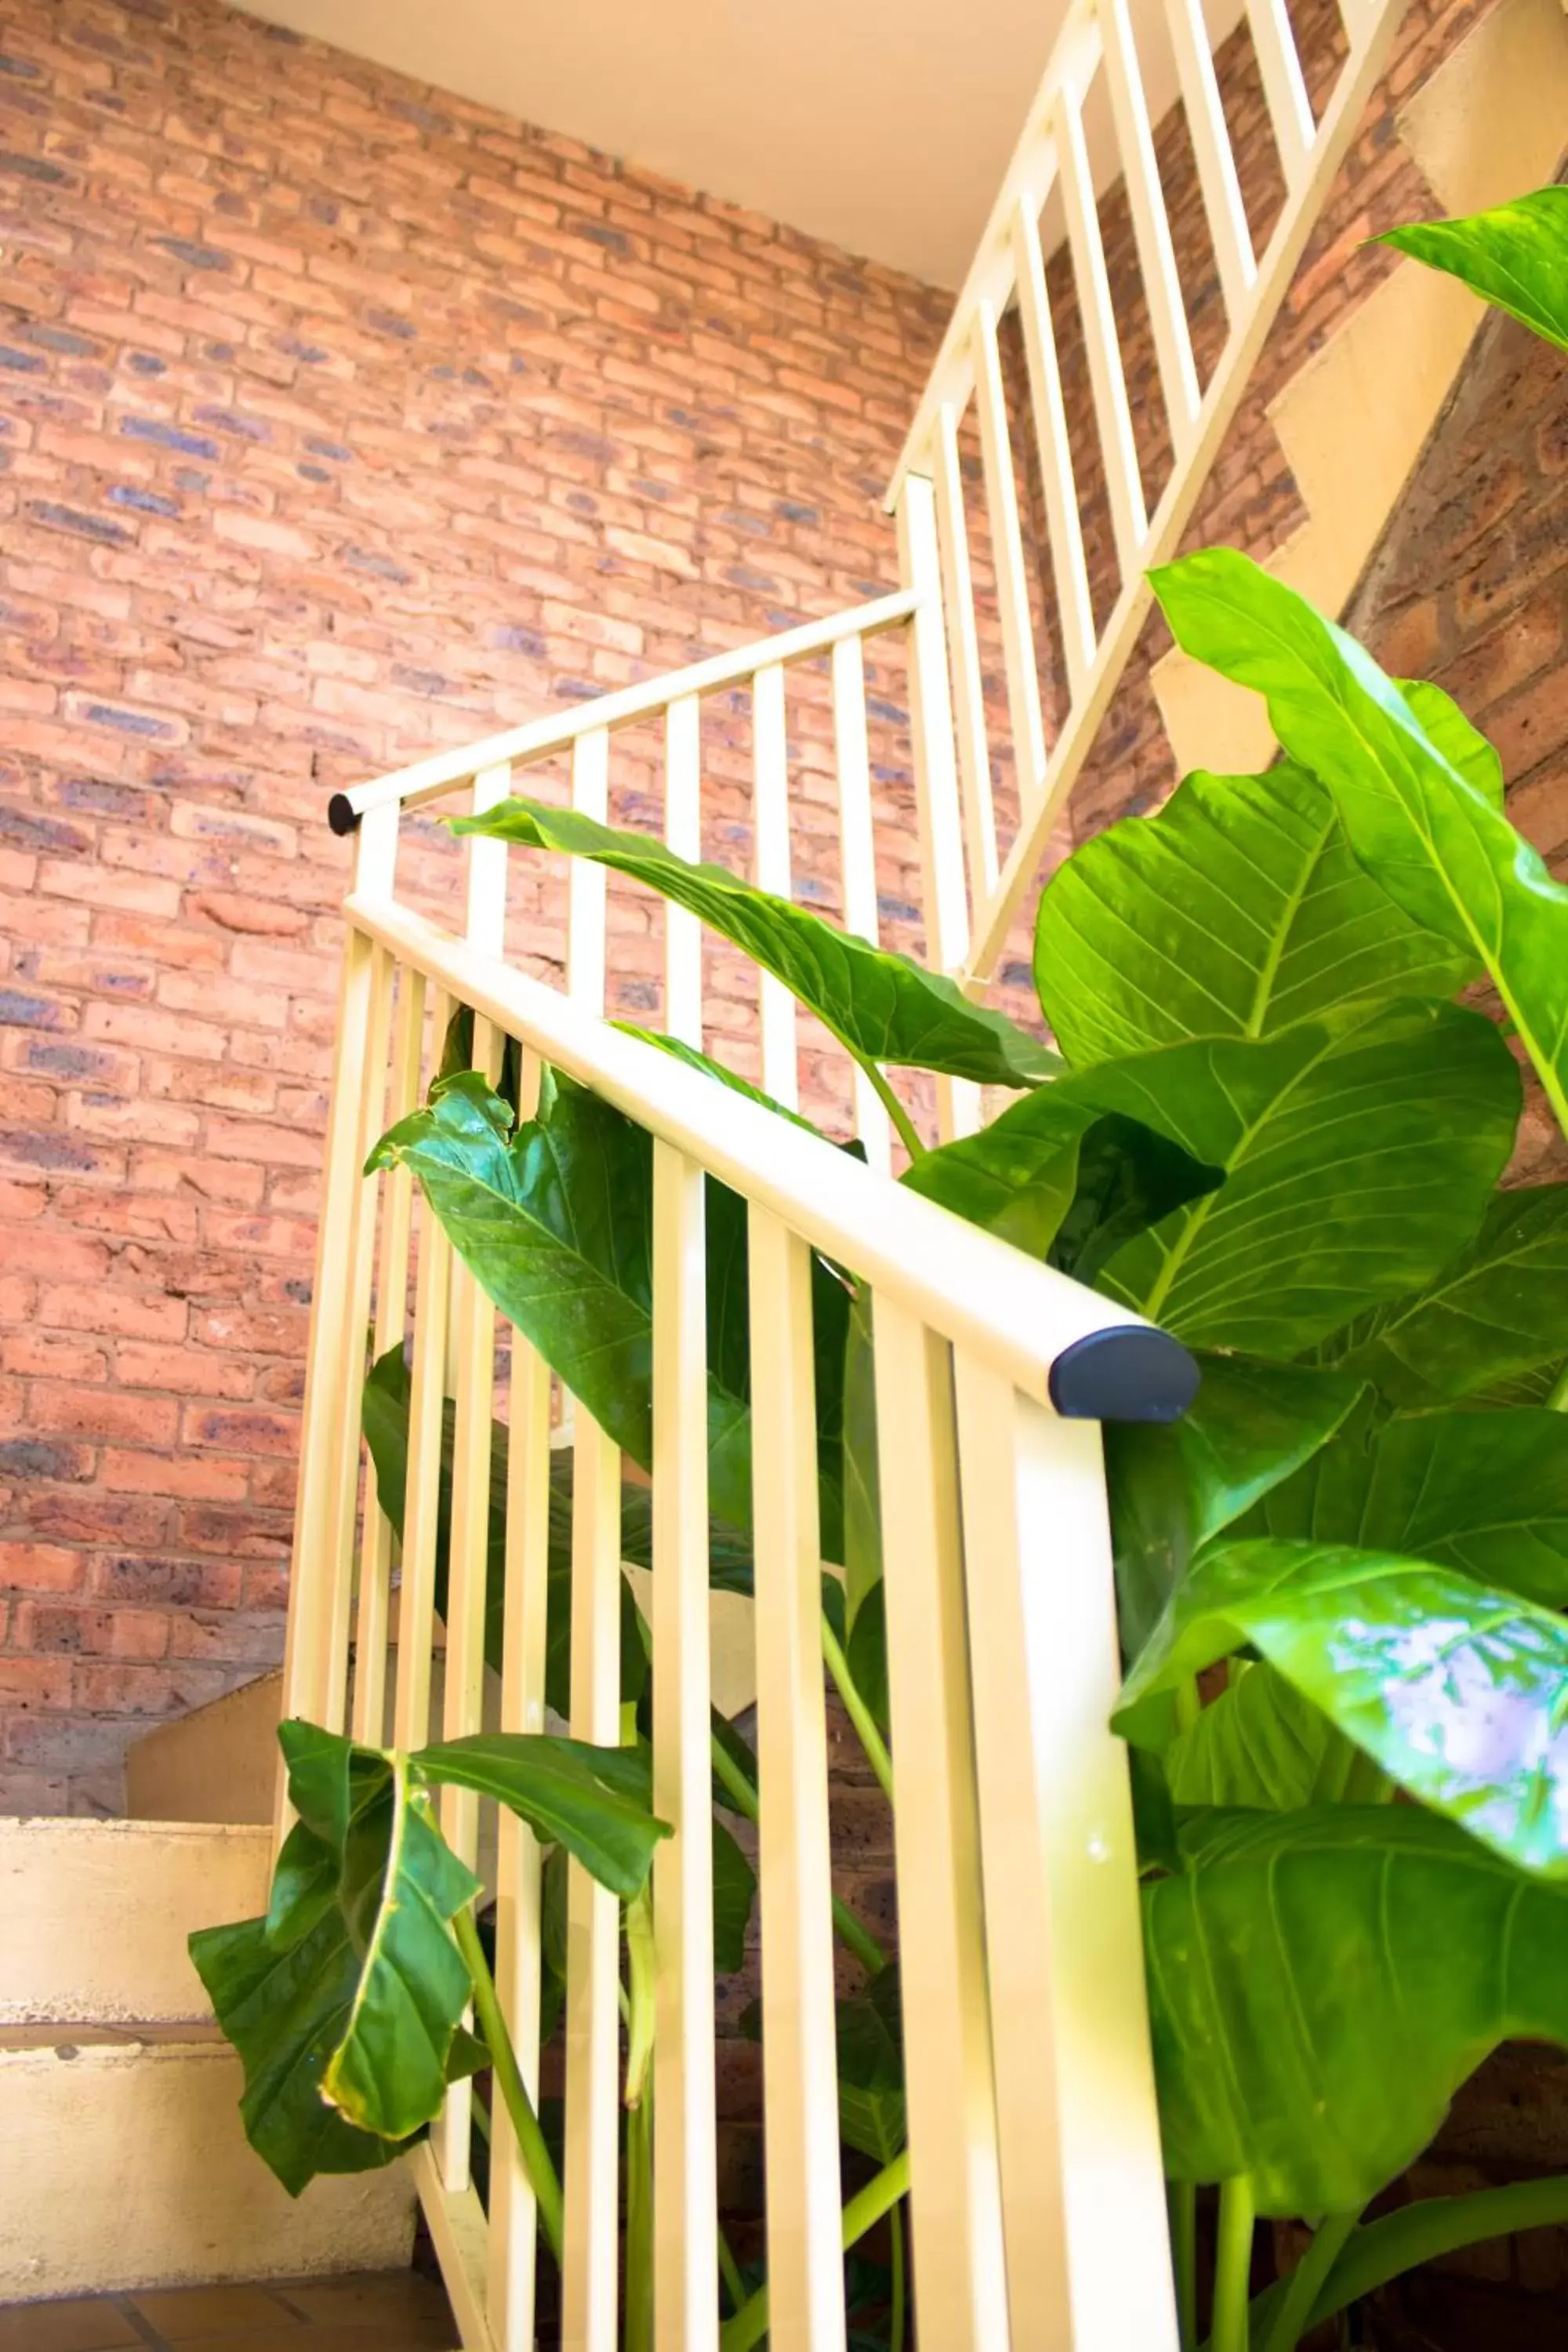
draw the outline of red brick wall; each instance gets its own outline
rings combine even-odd
[[[210,5],[10,0],[0,11],[0,1802],[18,1810],[116,1801],[119,1756],[138,1727],[211,1696],[279,1655],[344,851],[322,821],[334,785],[897,584],[895,543],[877,505],[949,298],[758,218]]]
[[[761,219],[196,0],[0,0],[0,1805],[114,1805],[121,1751],[139,1727],[254,1674],[279,1654],[344,851],[321,823],[331,789],[420,753],[877,592],[896,581],[894,537],[877,503],[947,311],[948,298]],[[1205,527],[1264,547],[1293,520],[1293,492],[1260,405],[1386,263],[1351,251],[1368,223],[1422,208],[1426,194],[1392,138],[1392,107],[1478,10],[1419,0],[1215,475]],[[900,944],[919,943],[898,663],[876,679],[883,919]],[[1076,820],[1089,825],[1171,781],[1140,669],[1113,716]],[[792,711],[800,889],[831,909],[828,728],[819,695]],[[744,764],[720,716],[704,739],[709,851],[739,859],[749,845]],[[1162,131],[1184,275],[1212,335],[1215,296],[1176,124]],[[1249,199],[1260,228],[1271,204],[1269,156],[1242,34],[1226,61]],[[646,908],[619,905],[614,962],[624,1008],[648,1006],[658,942]],[[715,994],[715,1043],[743,1058],[755,1039],[751,979],[732,967]],[[559,904],[536,891],[521,905],[526,961],[558,968]],[[1127,350],[1146,452],[1160,464],[1148,348],[1134,309]],[[429,888],[449,889],[452,866],[427,827],[409,861]],[[1332,58],[1333,8],[1313,0],[1298,11],[1310,56]],[[1113,271],[1131,283],[1126,214],[1104,205]],[[619,814],[643,822],[636,744],[619,770]],[[837,1077],[812,1067],[819,1105],[841,1099]]]

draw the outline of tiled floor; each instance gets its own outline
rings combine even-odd
[[[438,2282],[411,2270],[280,2284],[226,2285],[145,2292],[0,2307],[0,2352],[454,2352],[459,2339]]]

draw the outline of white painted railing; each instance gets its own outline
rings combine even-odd
[[[437,1632],[445,1634],[444,1736],[480,1727],[496,1315],[399,1171],[362,1174],[370,1143],[423,1095],[458,1005],[473,1009],[475,1066],[496,1073],[504,1037],[521,1042],[526,1088],[542,1061],[591,1087],[654,1137],[653,1781],[656,1809],[676,1827],[654,1867],[658,2032],[653,2112],[656,2344],[691,2352],[717,2347],[703,1176],[720,1178],[749,1203],[767,2239],[773,2344],[839,2352],[844,2341],[810,1264],[815,1251],[871,1284],[885,1556],[915,2283],[923,2343],[941,2351],[1174,2352],[1159,2139],[1146,2031],[1131,1816],[1123,1751],[1106,1727],[1119,1672],[1099,1426],[1059,1414],[1063,1350],[1134,1318],[637,1039],[500,959],[510,853],[502,842],[468,840],[467,934],[450,935],[395,899],[400,800],[385,794],[363,814],[355,845],[307,1388],[284,1710],[378,1742],[386,1709],[394,1561],[357,1431],[366,1356],[403,1339],[412,1294],[412,1398],[391,1717],[399,1747],[426,1740]],[[574,1866],[568,1944],[563,2344],[614,2352],[618,2251],[618,1908]],[[522,2352],[532,2344],[534,2204],[498,2105],[488,2212],[468,2182],[470,2087],[460,2084],[415,2166],[466,2347]],[[510,1333],[501,1728],[542,1727],[552,1381],[521,1332]],[[571,1731],[604,1744],[619,1740],[620,1460],[581,1405],[574,1412]],[[498,1986],[530,2088],[538,2085],[540,1870],[531,1834],[508,1816],[499,1825]],[[443,1401],[456,1397],[454,1506],[446,1626],[434,1620]],[[603,952],[603,899],[578,895],[568,958],[580,986]],[[465,1858],[479,1853],[479,1801],[446,1791],[442,1826]],[[507,788],[494,764],[473,789],[482,803]]]
[[[1285,194],[1263,251],[1254,251],[1202,0],[1157,0],[1135,16],[1127,0],[1074,0],[989,219],[889,489],[887,506],[899,516],[905,581],[919,590],[940,581],[949,641],[954,724],[916,768],[923,832],[939,844],[943,869],[927,900],[928,961],[981,991],[988,981],[1135,647],[1151,603],[1146,571],[1173,556],[1304,247],[1370,96],[1403,8],[1394,0],[1340,0],[1345,49],[1315,117],[1284,0],[1245,0]],[[1224,343],[1201,391],[1148,105],[1141,49],[1152,50],[1155,16],[1173,58],[1227,322]],[[1026,364],[1029,425],[1047,523],[1048,634],[1061,652],[1062,718],[1052,734],[1039,688],[1048,648],[1037,635],[1016,485],[1016,448],[1004,387],[997,324],[1015,306]],[[977,428],[1005,692],[1006,722],[988,728],[960,463],[960,438],[972,411]],[[1075,462],[1045,259],[1060,238],[1069,259],[1092,401]],[[1138,453],[1123,350],[1146,316],[1169,449],[1169,470],[1152,511]],[[1126,189],[1145,308],[1140,314],[1109,273],[1096,195],[1118,182]],[[1110,578],[1092,577],[1085,549],[1086,497],[1100,481],[1109,508],[1114,561]],[[1016,828],[1009,844],[998,844],[991,758],[1007,750],[1016,788]],[[1097,625],[1096,597],[1110,610]]]
[[[940,612],[921,610],[917,593],[904,591],[550,716],[477,744],[437,756],[335,797],[329,814],[335,831],[379,825],[438,802],[453,815],[489,805],[509,789],[531,790],[535,772],[568,754],[572,805],[603,822],[608,814],[613,740],[624,730],[662,730],[664,837],[687,857],[700,856],[703,707],[721,700],[731,730],[739,695],[751,751],[755,881],[782,896],[791,895],[793,840],[786,731],[786,682],[828,667],[841,911],[845,928],[875,943],[879,929],[865,655],[867,644],[895,633],[908,639],[917,676],[941,660]],[[581,865],[571,872],[565,982],[573,1001],[595,1012],[605,1010],[606,875]],[[665,910],[662,1028],[689,1045],[702,1045],[705,1033],[701,939],[696,918],[671,907]],[[761,1084],[774,1099],[794,1109],[800,1098],[796,1008],[779,981],[760,974]],[[886,1171],[890,1150],[887,1113],[861,1073],[854,1073],[854,1124],[872,1164]],[[927,871],[940,875],[946,863],[935,843]],[[485,938],[499,953],[504,938],[492,921]]]
[[[700,831],[705,702],[722,698],[727,744],[740,711],[750,746],[754,878],[787,894],[797,837],[791,824],[789,698],[806,692],[826,709],[846,928],[875,939],[879,919],[873,731],[867,722],[866,646],[901,656],[928,961],[980,992],[1130,658],[1148,604],[1144,570],[1174,549],[1352,131],[1396,21],[1393,0],[1341,0],[1347,47],[1321,116],[1314,117],[1282,0],[1246,0],[1285,186],[1264,250],[1253,250],[1201,0],[1163,0],[1228,326],[1205,385],[1176,268],[1128,0],[1079,0],[1068,17],[889,488],[904,589],[865,606],[443,755],[339,796],[332,818],[356,837],[304,1422],[285,1686],[287,1712],[416,1746],[431,1725],[432,1658],[444,1639],[443,1725],[450,1738],[479,1726],[484,1696],[486,1507],[493,1412],[510,1423],[500,1708],[505,1728],[542,1722],[549,1448],[560,1392],[521,1333],[499,1402],[496,1317],[401,1170],[363,1177],[370,1146],[423,1096],[454,1010],[472,1010],[475,1066],[499,1070],[503,1038],[523,1046],[524,1088],[552,1064],[605,1097],[654,1137],[654,1796],[676,1831],[655,1864],[658,2017],[654,2139],[658,2352],[714,2352],[717,2341],[702,1179],[712,1175],[749,1203],[770,2337],[781,2352],[840,2352],[843,2344],[809,1258],[822,1251],[874,1292],[917,2301],[924,2352],[1174,2352],[1159,2147],[1144,2014],[1130,1805],[1122,1754],[1106,1727],[1118,1671],[1100,1433],[1054,1409],[1051,1370],[1064,1349],[1112,1319],[1106,1303],[889,1181],[883,1107],[858,1072],[852,1113],[870,1165],[858,1163],[606,1024],[606,876],[574,864],[568,885],[563,991],[510,962],[505,844],[467,842],[467,922],[460,937],[396,895],[404,818],[485,809],[563,758],[584,812],[610,805],[612,747],[620,730],[662,730],[663,833],[696,855]],[[615,1903],[575,1872],[569,1942],[563,2342],[573,2352],[615,2352],[619,2150]],[[458,2086],[416,2161],[465,2346],[525,2352],[533,2341],[535,2209],[499,2109],[488,2212],[468,2180],[470,2091]],[[619,1458],[580,1407],[574,1415],[572,1730],[594,1741],[618,1738]],[[1164,484],[1147,499],[1096,191],[1125,181],[1170,444]],[[540,1858],[527,1830],[499,1822],[498,1984],[527,2081],[536,2088]],[[999,330],[1015,307],[1028,396],[1066,711],[1053,731],[1035,615]],[[409,1473],[401,1551],[361,1464],[358,1389],[373,1353],[413,1349]],[[1059,230],[1076,285],[1095,446],[1069,433],[1046,254]],[[694,921],[666,908],[662,1025],[701,1045],[712,1009],[704,1003],[701,941]],[[1004,690],[987,699],[960,442],[974,432]],[[800,1096],[793,1003],[760,979],[760,1078],[793,1106]],[[455,1523],[444,1627],[434,1621],[443,1401],[456,1397]],[[1116,578],[1091,580],[1084,520],[1086,475],[1103,483]],[[478,1854],[478,1801],[448,1790],[443,1824],[458,1850]],[[973,1089],[945,1082],[936,1106],[943,1134],[978,1115]],[[1003,752],[1016,782],[1016,829],[994,788]]]

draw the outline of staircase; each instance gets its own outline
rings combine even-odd
[[[789,1952],[791,1923],[826,1917],[826,1768],[819,1664],[795,1613],[801,1562],[816,1557],[794,1477],[790,1423],[811,1377],[799,1272],[816,1248],[872,1279],[879,1299],[879,1403],[898,1446],[883,1471],[905,1576],[892,1623],[900,1846],[917,2288],[929,2352],[1173,2352],[1174,2339],[1122,1757],[1104,1728],[1114,1675],[1099,1429],[1051,1409],[1056,1356],[1105,1322],[1104,1303],[973,1233],[959,1245],[923,1202],[884,1183],[894,1152],[885,1109],[858,1073],[843,1084],[868,1166],[859,1167],[605,1025],[605,878],[573,869],[564,995],[523,976],[502,844],[470,842],[462,927],[436,924],[397,895],[410,816],[486,809],[552,761],[569,766],[574,805],[603,817],[616,735],[655,728],[662,739],[665,837],[688,855],[699,844],[702,725],[718,698],[753,775],[757,880],[789,891],[788,709],[799,696],[826,707],[845,925],[877,937],[877,729],[867,658],[897,672],[909,714],[929,961],[982,993],[1135,648],[1150,604],[1145,571],[1174,552],[1394,33],[1393,0],[1342,0],[1338,58],[1314,107],[1281,0],[1247,0],[1284,193],[1268,237],[1254,246],[1200,0],[1167,0],[1161,32],[1182,97],[1226,325],[1201,383],[1140,64],[1150,26],[1122,0],[1075,0],[1034,102],[889,488],[904,583],[896,593],[359,786],[331,809],[354,851],[306,1403],[287,1656],[282,1671],[146,1738],[130,1759],[128,1822],[0,1822],[0,2086],[10,2164],[0,2242],[0,2299],[384,2266],[406,2260],[417,2189],[468,2352],[526,2352],[533,2338],[531,2192],[501,2130],[486,2207],[468,2179],[467,2084],[408,2170],[321,2184],[290,2205],[241,2141],[238,2063],[216,2037],[184,1948],[189,1927],[257,1911],[270,1866],[275,1725],[286,1714],[399,1743],[539,1719],[542,1689],[521,1652],[487,1685],[482,1653],[483,1543],[455,1538],[448,1624],[434,1620],[434,1513],[443,1395],[456,1391],[459,1452],[484,1475],[494,1393],[496,1318],[433,1224],[416,1224],[407,1176],[361,1177],[368,1144],[419,1098],[456,1007],[473,1011],[477,1067],[510,1035],[650,1129],[666,1171],[657,1242],[679,1264],[706,1170],[749,1198],[757,1265],[759,1531],[756,1616],[680,1608],[682,1568],[702,1538],[679,1522],[650,1613],[661,1685],[679,1695],[655,1735],[655,1801],[669,1820],[703,1811],[679,1727],[758,1700],[768,1783],[795,1792],[763,1829],[763,1950]],[[1279,564],[1332,605],[1346,594],[1463,351],[1466,298],[1399,271],[1275,412],[1313,519]],[[832,1968],[806,1939],[764,1979],[770,2228],[780,2347],[830,2345],[841,2254],[815,2156],[832,2129]],[[1405,134],[1439,192],[1477,203],[1502,191],[1437,163],[1457,100],[1500,129],[1510,188],[1545,175],[1567,110],[1558,0],[1506,0],[1405,117]],[[618,2159],[602,2104],[620,2032],[597,1914],[581,1909],[569,1996],[567,2341],[611,2347]],[[614,1449],[579,1415],[575,1732],[616,1738]],[[398,1564],[361,1460],[355,1397],[372,1322],[375,1351],[413,1345],[408,1551]],[[673,1992],[693,2038],[659,2045],[656,2144],[690,2179],[712,2168],[712,2049],[695,2047],[711,1986],[700,1936]],[[499,1893],[501,1989],[524,1983],[538,1922],[538,1856],[522,1832],[455,1809],[445,1824]],[[1132,382],[1096,201],[1117,184],[1130,204],[1154,368]],[[1268,747],[1235,730],[1174,660],[1157,685],[1178,755],[1247,766]],[[1352,496],[1336,458],[1345,376],[1368,386],[1369,428],[1386,405],[1391,337],[1423,353]],[[664,1028],[697,1046],[706,1034],[702,943],[689,918],[666,915]],[[520,1496],[551,1445],[548,1378],[514,1336],[510,1413]],[[764,975],[758,1000],[763,1086],[795,1104],[803,1045],[791,1001]],[[665,1428],[677,1465],[694,1423],[679,1379],[679,1297],[663,1300]],[[660,1850],[657,1901],[693,1905],[692,1840]],[[943,1136],[979,1123],[977,1091],[942,1081],[931,1114]],[[1031,579],[1019,499],[1033,481],[1046,519],[1047,577]],[[663,2302],[658,2345],[711,2352],[715,2337]],[[1066,255],[1082,340],[1069,349],[1047,282]],[[713,2269],[712,2245],[694,2241],[661,2265],[658,2287]],[[1001,659],[991,692],[974,582],[985,572]],[[1139,446],[1158,401],[1166,461],[1152,494]],[[1003,341],[1016,327],[1027,421],[1008,396]],[[521,1504],[508,1566],[527,1565]],[[1075,363],[1089,409],[1068,416]]]
[[[262,1908],[270,1873],[270,1829],[209,1823],[37,1819],[0,1821],[0,2099],[5,2153],[5,2221],[0,2230],[0,2304],[130,2288],[384,2268],[407,2262],[414,2228],[410,2184],[394,2175],[318,2182],[295,2204],[255,2160],[239,2128],[240,2063],[217,2030],[184,1948],[193,1927]]]

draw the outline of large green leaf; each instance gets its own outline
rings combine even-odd
[[[632,1894],[645,1882],[653,1846],[667,1831],[647,1810],[647,1760],[635,1753],[531,1736],[486,1737],[434,1747],[414,1757],[361,1747],[304,1722],[286,1722],[279,1732],[298,1819],[279,1862],[267,1917],[201,1932],[191,1938],[192,1957],[246,2071],[242,2114],[250,2141],[295,2195],[317,2171],[360,2170],[390,2159],[437,2115],[448,2083],[484,2059],[460,2024],[472,1983],[448,1924],[480,1885],[446,1843],[434,1815],[429,1786],[447,1780],[499,1799],[546,1837],[558,1838],[606,1885]]]
[[[1148,1885],[1143,1897],[1152,2026],[1166,2168],[1174,2179],[1210,2181],[1248,2174],[1261,2211],[1279,2216],[1358,2209],[1418,2156],[1436,2130],[1452,2094],[1494,2045],[1519,2035],[1568,2042],[1568,1973],[1561,1960],[1568,1930],[1568,1892],[1521,1878],[1450,1825],[1411,1808],[1384,1806],[1289,1813],[1197,1814],[1184,1826],[1185,1872]]]
[[[1059,1058],[998,1012],[970,1003],[952,982],[901,955],[871,946],[789,900],[773,896],[715,865],[689,863],[649,835],[610,827],[577,813],[515,797],[486,815],[458,820],[452,829],[584,856],[647,885],[689,911],[779,979],[851,1051],[872,1062],[928,1069],[1014,1088],[1036,1085],[1060,1068]]]
[[[1197,1160],[1165,1133],[1124,1114],[1105,1109],[1082,1082],[1069,1076],[1025,1097],[979,1131],[927,1152],[900,1179],[910,1188],[1030,1254],[1089,1281],[1123,1242],[1189,1201],[1215,1189],[1223,1179],[1220,1170]]]
[[[437,1099],[389,1131],[372,1155],[371,1166],[400,1161],[413,1171],[454,1246],[492,1300],[532,1341],[553,1370],[635,1463],[652,1467],[651,1136],[586,1090],[559,1076],[547,1109],[511,1133],[510,1108],[473,1073],[452,1077]],[[749,1529],[751,1518],[750,1386],[746,1209],[737,1193],[710,1179],[706,1199],[709,1482],[713,1511],[731,1528]],[[812,1265],[823,1541],[830,1558],[842,1544],[841,1384],[850,1296],[842,1276],[817,1256]]]
[[[1172,1424],[1109,1424],[1104,1432],[1121,1638],[1129,1656],[1142,1649],[1193,1555],[1303,1465],[1342,1423],[1359,1394],[1356,1381],[1308,1369],[1205,1352],[1198,1359],[1202,1378],[1198,1393],[1184,1417]]]
[[[1382,240],[1426,265],[1457,277],[1487,301],[1509,313],[1542,338],[1568,352],[1568,186],[1552,185],[1486,212],[1448,221],[1405,226],[1384,233]]]
[[[1325,1543],[1346,1543],[1458,1569],[1479,1581],[1554,1609],[1568,1605],[1568,1415],[1539,1408],[1521,1407],[1487,1412],[1437,1412],[1393,1421],[1371,1438],[1360,1426],[1343,1430],[1293,1478],[1277,1486],[1236,1532]]]
[[[1539,856],[1435,740],[1409,702],[1364,650],[1297,593],[1234,550],[1195,553],[1152,575],[1167,618],[1183,649],[1237,682],[1264,693],[1274,730],[1289,754],[1329,787],[1355,857],[1410,915],[1485,963],[1562,1125],[1568,1130],[1568,888],[1554,881]]]
[[[1230,1683],[1165,1749],[1163,1762],[1171,1799],[1176,1806],[1260,1809],[1283,1811],[1313,1804],[1374,1801],[1384,1785],[1381,1772],[1321,1713],[1265,1661],[1233,1663]]]
[[[1285,763],[1260,776],[1191,773],[1155,816],[1125,818],[1079,847],[1048,882],[1039,900],[1034,971],[1043,1010],[1068,1059],[1077,1067],[1202,1035],[1259,1036],[1353,1003],[1399,996],[1448,996],[1474,974],[1474,961],[1408,919],[1352,858],[1328,792],[1302,770]]]
[[[1568,1350],[1568,1184],[1551,1184],[1501,1192],[1491,1201],[1472,1243],[1421,1290],[1374,1310],[1324,1343],[1321,1356],[1372,1381],[1391,1402],[1410,1409],[1484,1394],[1504,1381],[1560,1363]]]
[[[562,1844],[603,1885],[626,1901],[640,1893],[646,1882],[655,1846],[670,1830],[650,1812],[650,1766],[646,1753],[634,1748],[610,1748],[551,1735],[479,1734],[427,1747],[412,1756],[409,1768],[419,1782],[461,1786],[495,1799],[525,1821],[542,1843]]]
[[[1527,1871],[1568,1877],[1568,1622],[1554,1612],[1427,1561],[1345,1546],[1262,1538],[1227,1543],[1194,1564],[1128,1676],[1113,1720],[1129,1738],[1163,1738],[1163,1717],[1148,1705],[1243,1646],[1254,1648],[1403,1788]]]
[[[307,1725],[288,1723],[279,1730],[300,1823],[291,1833],[267,1920],[196,1935],[190,1947],[221,2024],[240,2051],[247,2080],[242,2112],[254,2144],[295,2194],[321,2164],[322,2101],[359,2131],[402,2143],[429,2122],[441,2104],[471,1980],[447,1924],[479,1885],[439,1835],[428,1795],[413,1781],[406,1758],[362,1749]]]
[[[1481,1015],[1447,1005],[1403,1002],[1258,1038],[1189,1042],[1097,1067],[1068,1083],[1169,1136],[1194,1159],[1224,1167],[1226,1182],[1128,1243],[1100,1273],[1100,1283],[1193,1346],[1228,1348],[1291,1358],[1364,1308],[1425,1283],[1471,1236],[1510,1148],[1520,1099],[1518,1071],[1497,1028]]]
[[[392,1128],[372,1154],[371,1167],[402,1163],[414,1173],[457,1252],[498,1307],[513,1321],[616,1443],[646,1467],[651,1460],[651,1139],[646,1131],[582,1088],[562,1088],[546,1119],[531,1120],[511,1133],[510,1110],[476,1074],[452,1078],[435,1102]],[[722,1443],[742,1401],[710,1391],[710,1435]]]
[[[246,2084],[239,2108],[247,2137],[290,2195],[298,2196],[316,2175],[377,2169],[395,2160],[406,2145],[357,2128],[321,2096],[321,2077],[345,2031],[359,1979],[359,1963],[335,1898],[295,1940],[274,1944],[261,1917],[198,1931],[190,1939],[191,1955],[218,2021],[241,2058]],[[279,1864],[303,1870],[322,1850],[311,1833],[296,1824]]]

